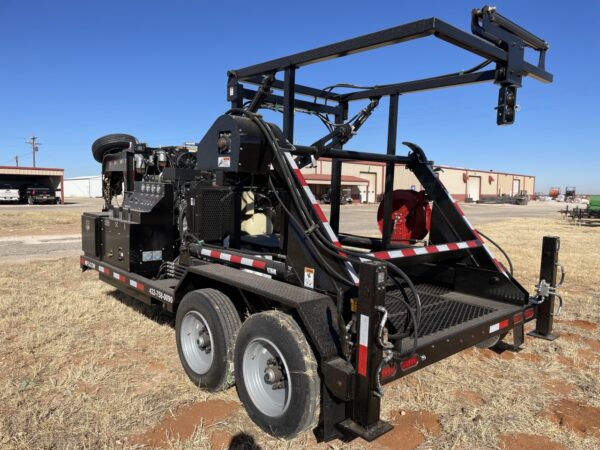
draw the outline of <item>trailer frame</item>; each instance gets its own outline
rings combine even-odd
[[[416,144],[404,142],[410,152],[405,156],[396,155],[399,97],[406,93],[492,81],[499,86],[496,120],[499,125],[513,124],[516,111],[516,93],[525,75],[543,82],[552,82],[552,75],[544,69],[548,44],[496,12],[495,8],[486,7],[472,12],[471,33],[464,32],[436,18],[425,19],[228,72],[227,97],[232,109],[216,121],[240,124],[240,135],[259,129],[273,155],[272,171],[280,184],[269,187],[286,211],[279,249],[284,258],[242,249],[240,201],[244,190],[252,189],[255,181],[242,178],[231,167],[232,178],[219,169],[215,179],[230,190],[224,197],[232,199],[234,228],[226,246],[197,240],[181,247],[178,260],[163,261],[175,275],[157,280],[103,261],[97,238],[113,225],[134,223],[145,211],[145,206],[110,208],[102,215],[83,215],[84,253],[80,260],[81,270],[96,270],[101,280],[145,303],[158,305],[173,313],[184,296],[194,290],[212,288],[231,298],[238,313],[277,309],[289,313],[302,329],[317,357],[321,388],[321,421],[317,431],[323,441],[360,436],[370,441],[393,428],[380,418],[383,386],[478,343],[497,342],[513,330],[512,350],[518,351],[524,342],[524,324],[537,318],[538,327],[551,334],[551,314],[539,296],[535,300],[496,258],[439,179],[424,151]],[[335,87],[320,89],[296,83],[296,72],[303,66],[428,36],[435,37],[486,59],[473,70],[424,79],[338,92]],[[344,160],[378,161],[386,164],[382,239],[363,240],[339,234],[341,171]],[[421,182],[438,215],[434,240],[425,244],[398,245],[391,241],[393,174],[396,164],[405,164]],[[366,122],[383,97],[390,97],[386,154],[344,149],[345,145]],[[299,170],[313,159],[332,157],[331,213],[327,219]],[[130,147],[104,157],[103,170],[120,175],[132,197],[145,195],[143,182],[135,181],[135,152],[138,144],[132,141]],[[294,144],[295,113],[306,112],[334,118],[324,136],[310,145]],[[162,183],[196,180],[194,170],[168,172],[151,186],[164,193]],[[283,113],[282,132],[264,121],[256,111],[275,108]],[[351,102],[368,101],[352,121],[347,122]],[[408,277],[407,287],[390,283],[392,269]],[[526,46],[540,53],[537,65],[524,60]],[[346,282],[343,289],[336,284],[325,265]],[[402,299],[411,297],[417,306],[402,308]],[[301,219],[311,223],[306,230],[294,223]],[[293,200],[288,210],[278,193]],[[274,182],[257,169],[264,185]],[[86,237],[92,233],[96,242],[86,246]],[[394,337],[385,335],[388,328],[397,330]],[[493,62],[495,70],[479,70]],[[322,246],[313,248],[313,234]],[[228,135],[218,138],[226,147]],[[362,247],[365,251],[357,253],[352,247]],[[304,267],[304,283],[299,269]],[[275,78],[282,71],[284,80]],[[413,327],[406,325],[412,317]]]

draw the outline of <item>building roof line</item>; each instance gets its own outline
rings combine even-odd
[[[435,168],[451,169],[475,172],[492,173],[496,174],[516,176],[531,177],[535,178],[535,175],[528,175],[524,174],[501,171],[488,170],[467,168],[455,166],[443,165],[438,164],[434,164]],[[357,160],[353,160],[351,161],[344,161],[343,164],[364,164],[376,166],[386,166],[386,163],[369,161]],[[328,161],[332,161],[332,158],[328,157],[322,157],[317,160]],[[396,164],[396,166],[401,166],[406,167],[406,164]]]
[[[0,166],[0,169],[4,169],[19,170],[17,171],[24,170],[47,171],[59,171],[64,172],[64,169],[58,168],[50,168],[36,167],[16,166]]]

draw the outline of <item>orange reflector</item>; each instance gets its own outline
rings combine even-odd
[[[525,310],[524,315],[526,320],[527,319],[531,319],[534,315],[534,309],[532,308]]]
[[[397,374],[397,367],[395,363],[390,363],[382,368],[381,373],[381,378],[384,379],[390,378]]]
[[[523,315],[520,311],[519,313],[516,313],[513,317],[513,322],[515,325],[520,324],[523,320]]]
[[[419,357],[415,355],[408,359],[401,361],[400,366],[401,364],[401,370],[404,371],[411,369],[418,365],[419,361]]]

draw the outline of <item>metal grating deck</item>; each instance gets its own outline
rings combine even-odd
[[[423,284],[416,286],[422,305],[422,315],[417,337],[430,335],[484,316],[497,310],[489,307],[445,297],[451,290],[438,286]],[[404,305],[400,298],[402,294],[398,290],[386,294],[386,307],[390,313],[389,320],[394,327],[396,332],[409,332],[411,328],[411,322]],[[414,304],[410,290],[405,290],[411,305]]]

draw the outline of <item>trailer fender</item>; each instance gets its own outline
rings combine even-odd
[[[337,309],[332,299],[328,295],[255,274],[219,264],[207,264],[190,266],[175,289],[175,307],[186,292],[191,290],[210,287],[223,292],[235,301],[234,297],[239,295],[239,290],[265,298],[279,307],[295,311],[302,327],[316,352],[320,363],[341,355]],[[241,314],[245,312],[238,309]]]

